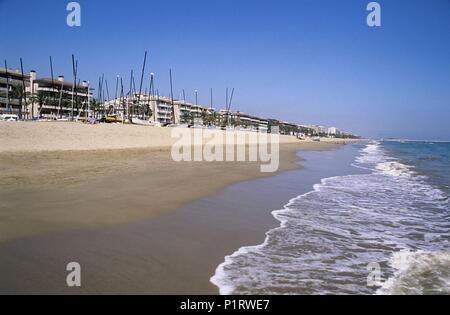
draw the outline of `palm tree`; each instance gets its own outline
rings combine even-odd
[[[94,113],[94,117],[97,117],[97,114],[100,109],[100,103],[96,100],[98,99],[94,99],[91,101],[90,108],[93,112]]]
[[[33,103],[37,103],[38,105],[38,111],[40,114],[43,106],[43,105],[47,103],[47,99],[48,99],[50,95],[49,95],[50,93],[43,91],[38,91],[34,96],[33,94],[30,98],[30,101]]]
[[[181,114],[180,120],[182,123],[192,124],[194,118],[192,113],[185,111]]]
[[[10,99],[18,99],[19,101],[19,117],[22,118],[22,113],[23,107],[22,109],[23,100],[26,96],[26,92],[24,90],[22,86],[18,85],[13,85],[11,86]]]
[[[209,125],[207,126],[214,124],[214,118],[215,120],[214,113],[210,113],[206,111],[204,111],[201,113],[201,117],[203,121],[204,126],[205,125]]]
[[[24,95],[24,92],[22,86],[16,85],[12,85],[11,87],[10,98],[19,99],[19,100],[23,99]]]
[[[144,118],[145,117],[151,117],[153,113],[153,112],[150,107],[151,106],[146,105],[142,105],[137,107],[137,115]]]

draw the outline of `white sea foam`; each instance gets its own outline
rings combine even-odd
[[[429,252],[425,251],[411,251],[405,250],[394,253],[390,261],[390,265],[394,268],[394,275],[385,282],[381,288],[377,290],[377,294],[450,294],[450,251],[444,251]]]
[[[380,143],[371,143],[365,147],[355,161],[355,166],[371,170],[368,174],[349,175],[326,178],[314,186],[312,191],[294,198],[280,210],[272,211],[273,216],[280,222],[280,226],[267,232],[264,242],[260,245],[243,247],[225,258],[224,262],[218,266],[211,282],[218,286],[221,294],[334,294],[375,293],[374,289],[366,286],[367,263],[391,261],[390,268],[397,270],[377,293],[384,294],[393,293],[404,278],[405,264],[401,264],[401,257],[407,256],[420,262],[419,256],[424,257],[422,264],[433,261],[450,271],[445,246],[450,240],[450,225],[448,221],[448,199],[442,191],[429,185],[409,166],[385,153]],[[446,278],[444,273],[435,280],[439,289],[446,290],[446,286],[441,283]],[[424,288],[417,289],[427,293],[426,280],[418,279]],[[405,254],[409,248],[422,249],[416,254]]]
[[[386,174],[393,176],[410,176],[415,173],[411,170],[413,168],[411,167],[406,165],[395,161],[390,161],[392,162],[384,162],[377,164],[376,169],[381,171],[385,173]]]

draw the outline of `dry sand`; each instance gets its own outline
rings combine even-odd
[[[171,137],[172,128],[162,128],[124,124],[98,124],[92,125],[73,122],[5,122],[0,121],[0,152],[19,152],[42,151],[79,150],[95,150],[118,149],[143,148],[157,148],[157,149],[170,147],[176,140]],[[280,143],[296,143],[299,141],[295,137],[287,136],[280,136]],[[335,142],[335,140],[329,140],[328,141]]]
[[[170,128],[160,128],[124,125],[85,125],[77,123],[62,123],[26,122],[12,123],[0,122],[0,242],[44,233],[81,228],[91,228],[140,220],[173,211],[183,204],[219,190],[232,183],[273,174],[260,172],[260,162],[173,162],[170,153]],[[300,150],[314,150],[335,147],[335,143],[302,142],[293,137],[285,136],[281,139],[279,172],[299,167],[294,163],[298,160],[294,153]]]
[[[218,234],[235,233],[232,226],[247,225],[240,229],[245,234],[238,238],[214,236],[209,225],[197,224],[186,211],[180,218],[175,211],[185,204],[218,191],[231,184],[274,174],[260,172],[260,163],[254,162],[174,162],[170,154],[170,129],[137,126],[107,125],[92,126],[73,123],[0,123],[0,252],[3,256],[0,291],[4,293],[106,293],[217,293],[215,288],[206,280],[220,259],[244,239],[253,243],[273,220],[242,220],[236,215],[229,228],[223,227]],[[298,168],[295,152],[303,150],[324,150],[337,147],[338,141],[322,142],[300,141],[293,137],[282,137],[280,149],[280,171]],[[73,291],[64,286],[64,262],[79,256],[84,266],[89,266],[86,278],[91,280],[81,290]],[[205,236],[233,240],[214,245],[197,241]],[[205,244],[215,247],[216,251],[203,251]],[[188,279],[190,285],[181,284],[179,279]],[[120,275],[108,282],[110,273]],[[117,288],[117,281],[125,284]]]

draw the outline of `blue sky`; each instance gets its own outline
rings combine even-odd
[[[209,89],[214,88],[216,108],[221,108],[225,102],[225,87],[236,88],[234,105],[232,109],[302,123],[314,123],[337,127],[372,137],[397,137],[437,139],[450,139],[450,0],[413,1],[399,0],[379,1],[382,9],[382,27],[369,29],[366,22],[368,0],[238,0],[155,0],[118,2],[97,0],[79,1],[82,9],[82,27],[69,28],[66,24],[66,4],[70,1],[58,0],[36,0],[26,1],[0,0],[1,60],[7,59],[11,68],[19,68],[19,57],[23,58],[26,71],[33,69],[41,76],[49,76],[49,55],[53,56],[55,73],[71,78],[71,53],[79,60],[79,76],[94,83],[103,72],[108,79],[110,90],[114,89],[116,75],[123,75],[127,87],[131,67],[139,77],[144,51],[149,53],[147,73],[154,72],[160,91],[168,95],[169,89],[168,71],[172,67],[176,96],[184,88],[190,101],[194,101],[194,89],[199,90],[199,102],[209,104]]]

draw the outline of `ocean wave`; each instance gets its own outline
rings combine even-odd
[[[380,289],[377,290],[377,294],[403,295],[408,294],[450,294],[450,251],[444,251],[428,252],[426,251],[401,251],[393,254],[389,264],[394,268],[394,275],[385,282]]]
[[[395,291],[404,272],[399,262],[406,254],[411,259],[423,255],[423,264],[434,258],[439,265],[447,263],[444,244],[448,244],[450,237],[448,218],[449,201],[444,192],[430,185],[415,172],[414,168],[387,154],[379,142],[373,142],[362,149],[353,164],[371,171],[366,174],[358,174],[325,178],[313,186],[313,190],[292,199],[280,210],[273,211],[272,215],[280,222],[280,226],[267,232],[263,243],[255,246],[244,246],[225,258],[223,263],[218,266],[211,282],[219,288],[221,294],[371,294],[375,293],[386,294]],[[367,265],[374,262],[387,265],[394,270],[394,275],[378,290],[367,286]],[[436,287],[445,292],[446,286],[437,280]],[[435,292],[425,286],[416,290],[423,292]],[[421,254],[407,254],[411,250]],[[439,281],[447,279],[443,273]],[[440,254],[425,254],[436,252]]]
[[[386,174],[393,176],[410,176],[416,173],[412,171],[412,167],[395,161],[390,161],[392,162],[384,162],[377,164],[376,169],[381,171]]]

